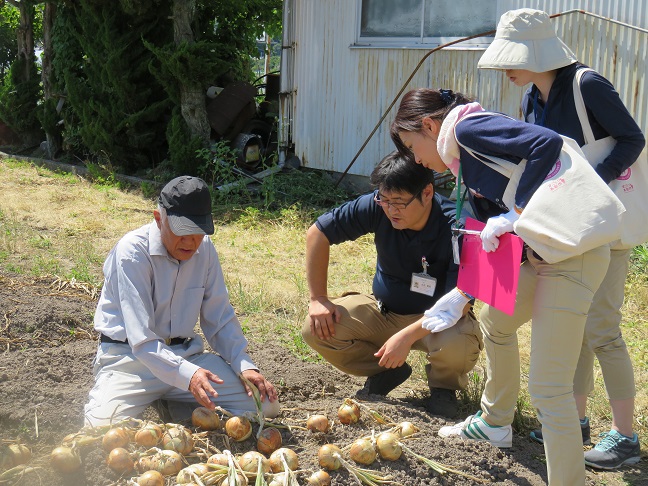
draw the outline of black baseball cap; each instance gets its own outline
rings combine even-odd
[[[170,229],[176,236],[183,236],[195,234],[213,235],[214,231],[213,220],[211,210],[211,196],[207,184],[200,178],[189,176],[181,176],[172,180],[162,189],[159,199],[159,203],[166,211]]]

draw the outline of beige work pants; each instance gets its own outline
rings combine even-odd
[[[548,482],[550,486],[576,486],[585,484],[585,469],[581,434],[573,392],[573,381],[582,343],[588,311],[608,267],[611,249],[606,245],[558,263],[549,264],[535,257],[532,251],[527,251],[528,259],[521,267],[514,315],[510,316],[485,305],[480,315],[485,344],[487,367],[487,378],[482,400],[482,408],[494,425],[508,425],[512,423],[520,382],[520,366],[516,329],[532,318],[529,388],[531,399],[543,428],[544,446],[547,460]]]
[[[302,328],[302,335],[307,344],[338,369],[346,373],[358,376],[371,376],[385,370],[374,355],[387,340],[397,332],[421,318],[422,314],[399,315],[388,311],[384,316],[378,308],[376,300],[371,296],[360,294],[350,294],[331,301],[341,308],[342,316],[340,321],[335,327],[335,337],[325,341],[311,334],[309,317]],[[468,382],[468,373],[475,365],[483,345],[479,323],[470,311],[454,326],[439,333],[431,333],[414,344],[413,349],[426,352],[428,363],[428,383],[432,388],[464,389]]]
[[[635,384],[632,363],[620,327],[622,318],[621,309],[624,299],[625,281],[628,273],[631,250],[612,250],[607,272],[595,296],[588,315],[583,342],[574,380],[574,393],[586,396],[594,390],[593,370],[594,354],[599,361],[608,398],[614,400],[622,400],[635,397]]]

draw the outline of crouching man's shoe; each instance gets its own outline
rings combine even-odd
[[[453,418],[457,416],[459,405],[455,390],[439,388],[430,388],[430,398],[425,401],[423,405],[427,412],[431,414],[443,416],[449,418]]]
[[[469,416],[462,422],[454,425],[442,427],[437,434],[442,437],[458,436],[465,440],[486,441],[496,447],[503,448],[508,448],[512,447],[512,429],[511,425],[501,426],[492,426],[487,424],[481,416],[483,411],[479,411],[477,414]]]
[[[355,396],[365,396],[369,394],[381,395],[384,396],[403,383],[408,379],[412,372],[411,366],[406,363],[397,368],[392,368],[369,377],[366,381],[362,389],[357,392]]]

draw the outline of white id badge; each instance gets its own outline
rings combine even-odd
[[[436,287],[437,279],[433,277],[426,273],[413,273],[411,283],[410,289],[411,291],[430,296],[434,296],[435,291]]]

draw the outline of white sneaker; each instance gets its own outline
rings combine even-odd
[[[481,417],[482,411],[479,411],[477,414],[467,417],[463,422],[453,425],[442,427],[437,434],[442,437],[459,436],[465,440],[486,441],[495,447],[504,448],[508,448],[512,447],[512,429],[511,425],[501,426],[492,426],[487,424]]]

